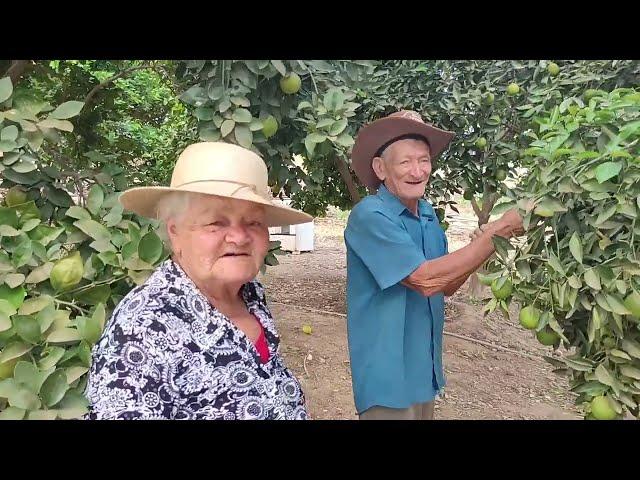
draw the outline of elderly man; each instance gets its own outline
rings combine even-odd
[[[522,220],[516,211],[509,211],[498,220],[489,224],[466,246],[449,254],[447,240],[430,204],[422,198],[432,170],[432,162],[447,146],[454,135],[423,122],[419,114],[411,111],[401,111],[371,123],[359,132],[352,154],[353,168],[364,185],[378,192],[359,202],[351,213],[345,233],[347,252],[347,302],[348,336],[355,403],[360,419],[433,419],[434,397],[445,385],[442,363],[442,341],[444,317],[444,295],[450,296],[494,253],[492,235],[509,237],[522,231]]]

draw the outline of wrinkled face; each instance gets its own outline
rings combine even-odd
[[[403,139],[393,143],[385,149],[381,157],[374,157],[372,165],[379,179],[383,181],[388,190],[402,200],[416,200],[422,198],[432,169],[431,159],[429,146],[425,142],[415,139]]]
[[[204,195],[196,195],[189,203],[185,210],[178,216],[167,221],[167,229],[174,253],[180,263],[196,284],[211,287],[226,285],[239,286],[254,279],[258,272],[268,251],[269,239],[268,227],[265,222],[265,208],[247,201],[220,198]]]

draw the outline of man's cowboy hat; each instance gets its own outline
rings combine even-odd
[[[405,137],[420,137],[426,140],[430,148],[431,160],[435,159],[447,146],[454,137],[454,133],[437,128],[424,122],[419,114],[414,111],[403,110],[377,120],[364,127],[359,131],[352,152],[352,166],[357,176],[364,185],[373,189],[377,189],[381,182],[372,168],[372,159],[380,155],[385,148],[395,141]]]
[[[300,211],[275,203],[267,183],[268,175],[266,166],[262,158],[252,151],[233,144],[218,142],[205,142],[189,145],[179,157],[173,171],[170,187],[138,187],[127,190],[120,197],[120,201],[124,208],[146,217],[158,218],[157,208],[159,200],[170,192],[190,192],[207,194],[215,196],[248,201],[265,206],[267,226],[284,226],[309,222],[314,218]]]

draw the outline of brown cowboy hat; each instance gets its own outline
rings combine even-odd
[[[415,111],[403,110],[377,120],[365,126],[359,131],[352,152],[352,167],[362,183],[369,188],[377,189],[381,182],[372,168],[372,159],[381,153],[383,149],[402,137],[415,136],[424,138],[429,145],[432,160],[442,153],[454,137],[454,133],[440,129],[424,122],[419,114]]]
[[[154,218],[158,217],[158,201],[170,192],[191,192],[251,202],[264,207],[266,211],[266,221],[269,226],[284,226],[311,222],[314,218],[301,211],[278,204],[273,198],[267,182],[268,178],[267,168],[262,158],[252,151],[233,144],[221,142],[203,142],[190,145],[182,152],[175,165],[169,187],[157,186],[135,187],[124,192],[119,199],[124,208],[143,216]]]

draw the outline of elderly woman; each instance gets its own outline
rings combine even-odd
[[[215,142],[194,144],[185,149],[175,166],[170,187],[139,187],[123,193],[120,200],[125,208],[144,216],[161,219],[165,225],[173,255],[156,270],[144,284],[132,290],[116,308],[94,350],[87,392],[90,404],[89,419],[307,419],[304,396],[297,380],[284,365],[278,351],[279,338],[266,302],[263,288],[255,278],[268,250],[269,238],[268,227],[308,222],[312,217],[299,211],[274,204],[267,183],[267,169],[261,158],[253,152],[235,145]]]

